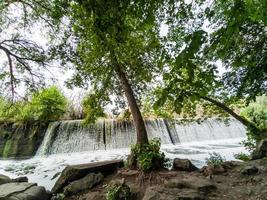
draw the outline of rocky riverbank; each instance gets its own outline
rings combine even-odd
[[[28,183],[28,181],[27,177],[20,177],[15,179],[11,179],[8,177],[4,175],[0,175],[0,200],[47,200],[51,198],[51,197],[50,193],[46,191],[44,187],[39,186],[35,183]]]
[[[117,197],[113,199],[125,199],[122,195],[128,194],[128,199],[145,200],[236,200],[267,200],[267,158],[258,160],[245,162],[230,161],[225,162],[220,165],[214,165],[206,166],[201,169],[197,169],[189,160],[183,159],[175,159],[173,170],[163,170],[156,172],[146,173],[142,173],[138,171],[121,168],[111,174],[112,170],[104,174],[99,170],[99,166],[93,169],[95,173],[92,173],[92,166],[83,165],[81,170],[85,173],[86,169],[89,173],[82,178],[74,181],[69,181],[69,177],[65,174],[79,174],[76,170],[80,167],[68,168],[60,177],[53,190],[59,193],[52,200],[58,199],[73,200],[102,200],[106,199],[107,194],[116,190],[121,190],[122,196]],[[118,167],[120,161],[114,161]],[[85,185],[88,185],[87,190]]]
[[[105,200],[108,194],[110,198],[107,200],[122,200],[126,199],[135,200],[226,200],[267,200],[267,158],[257,160],[244,162],[230,161],[225,162],[219,165],[211,165],[198,169],[188,159],[175,159],[172,170],[163,170],[155,172],[145,173],[135,170],[124,169],[122,160],[117,160],[79,165],[71,166],[66,167],[60,176],[51,192],[48,192],[42,187],[26,182],[25,178],[15,179],[10,179],[4,176],[0,176],[0,200],[46,200],[51,198],[51,200]]]

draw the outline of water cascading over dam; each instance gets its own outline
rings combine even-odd
[[[85,126],[80,120],[75,120],[54,122],[50,124],[47,130],[43,141],[36,155],[48,155],[52,154],[76,152],[111,149],[123,148],[128,147],[136,141],[135,129],[133,123],[129,121],[123,121],[108,119],[100,120],[93,124]],[[227,139],[245,137],[245,127],[236,120],[231,119],[227,124],[221,120],[211,119],[207,119],[201,123],[191,122],[184,124],[177,120],[153,119],[145,121],[149,138],[153,138],[157,137],[161,139],[162,144],[180,144],[201,141]]]

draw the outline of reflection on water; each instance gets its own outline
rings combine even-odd
[[[118,149],[103,151],[105,150],[81,152],[77,153],[57,154],[52,155],[44,157],[35,157],[31,159],[25,160],[0,160],[0,174],[4,174],[9,176],[13,178],[19,176],[27,176],[30,182],[36,182],[40,185],[44,186],[48,189],[52,188],[57,178],[53,177],[59,172],[60,172],[68,165],[87,163],[100,161],[114,159],[125,159],[130,150],[125,148],[123,149]],[[181,145],[163,145],[162,148],[168,158],[173,159],[177,157],[182,158],[187,158],[191,160],[196,166],[201,167],[205,164],[205,159],[209,157],[209,153],[215,152],[219,153],[227,160],[234,160],[234,154],[245,151],[244,147],[238,143],[245,138],[238,138],[240,139],[223,140],[189,143]]]

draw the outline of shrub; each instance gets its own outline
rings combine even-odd
[[[160,151],[160,148],[161,144],[159,139],[157,138],[156,138],[152,140],[147,144],[145,144],[141,146],[138,144],[132,146],[131,151],[131,156],[137,161],[137,165],[138,169],[143,170],[141,171],[146,171],[159,169],[165,167],[165,164],[169,161],[167,160],[164,153]]]
[[[108,190],[106,194],[106,200],[131,200],[132,198],[132,194],[130,189],[129,186],[124,183],[122,184],[117,184],[110,186],[108,186]]]
[[[50,87],[39,91],[40,92],[33,93],[29,101],[17,101],[13,103],[5,99],[0,98],[0,120],[3,122],[14,122],[23,123],[37,121],[45,122],[50,121],[58,120],[64,113],[66,109],[67,101],[64,95],[60,92],[58,88],[54,86]]]
[[[34,119],[40,121],[53,121],[57,120],[64,114],[66,110],[67,102],[66,97],[61,93],[57,87],[53,86],[52,87],[44,89],[38,92],[33,94],[30,104],[33,110],[34,115]]]
[[[239,160],[246,161],[247,161],[251,160],[250,156],[244,153],[237,153],[239,154],[235,154],[234,157]]]
[[[225,163],[225,158],[224,158],[219,154],[215,152],[211,153],[209,153],[209,158],[206,158],[206,164],[209,165],[221,165],[224,161]]]
[[[242,109],[241,114],[244,117],[255,123],[255,124],[259,129],[264,130],[262,129],[267,129],[267,96],[260,96],[262,97],[257,97],[255,102],[249,104],[246,108]],[[260,138],[258,133],[254,130],[250,128],[247,128],[247,135],[248,137],[246,141],[242,141],[245,146],[249,151],[253,151],[255,148],[258,141],[259,143]]]

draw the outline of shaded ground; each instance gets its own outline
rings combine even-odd
[[[130,186],[132,193],[133,191],[136,195],[135,199],[140,200],[191,200],[203,199],[212,200],[267,200],[267,158],[264,159],[246,162],[227,162],[221,170],[206,169],[194,172],[174,171],[167,171],[153,172],[148,174],[144,174],[134,170],[121,169],[115,174],[107,176],[101,184],[88,191],[79,194],[65,199],[68,200],[104,200],[107,188],[106,186],[124,180],[126,184]]]

